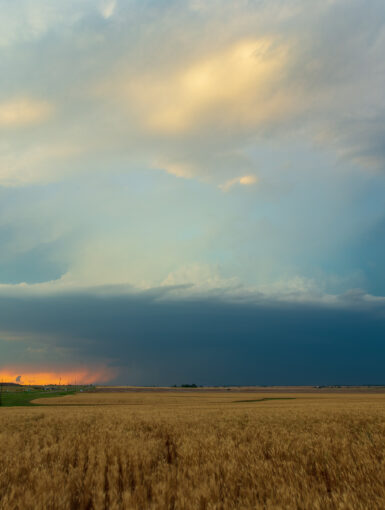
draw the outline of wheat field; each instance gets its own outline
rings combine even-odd
[[[0,408],[0,509],[116,510],[121,509],[217,510],[252,509],[279,510],[304,509],[385,509],[385,394],[276,393],[272,395],[248,392],[176,392],[86,393],[40,401],[45,406],[20,408]],[[263,398],[281,398],[285,400],[259,400]]]

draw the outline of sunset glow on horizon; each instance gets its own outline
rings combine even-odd
[[[5,383],[15,383],[23,385],[85,385],[99,383],[107,383],[117,375],[117,370],[101,366],[97,366],[90,368],[70,368],[66,367],[62,369],[57,368],[55,369],[46,368],[34,369],[31,367],[14,366],[10,367],[0,368],[0,382]]]

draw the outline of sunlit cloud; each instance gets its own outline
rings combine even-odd
[[[200,126],[209,124],[214,121],[226,126],[236,123],[241,126],[249,126],[284,114],[287,109],[291,108],[291,99],[284,95],[275,93],[273,85],[279,79],[287,64],[289,49],[268,38],[253,40],[241,40],[217,53],[206,55],[197,60],[189,62],[182,68],[160,70],[140,75],[122,77],[121,70],[114,83],[105,86],[104,91],[110,97],[117,97],[128,108],[136,111],[143,126],[151,131],[172,135],[190,131]]]
[[[165,160],[160,160],[158,166],[164,170],[171,175],[179,178],[183,178],[187,179],[196,176],[196,170],[191,164],[185,163],[170,162]]]
[[[250,186],[255,185],[258,181],[258,177],[254,175],[246,175],[244,176],[238,177],[231,179],[227,181],[223,184],[219,185],[219,188],[223,191],[227,192],[228,191],[236,185],[246,186]]]
[[[49,103],[45,101],[40,101],[27,98],[20,98],[18,99],[13,99],[4,102],[0,102],[0,128],[14,128],[32,125],[39,124],[47,120],[53,114],[53,106]]]

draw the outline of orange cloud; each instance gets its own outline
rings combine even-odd
[[[115,82],[105,85],[104,94],[137,110],[143,125],[152,131],[168,134],[180,134],[206,124],[248,126],[260,125],[273,118],[279,117],[293,108],[293,98],[288,96],[287,91],[279,92],[277,85],[286,69],[289,57],[289,48],[278,44],[273,39],[264,38],[253,40],[242,40],[222,51],[185,64],[181,69],[165,69],[141,75],[122,77],[121,70]]]
[[[231,179],[227,181],[223,184],[219,185],[219,188],[223,191],[229,191],[233,186],[238,184],[242,186],[251,186],[257,183],[258,181],[258,177],[254,175],[244,175],[246,176],[237,177],[233,179]]]
[[[0,382],[15,382],[27,385],[34,384],[38,385],[55,384],[83,384],[104,383],[108,382],[117,375],[117,370],[113,368],[101,365],[86,367],[63,367],[47,368],[24,366],[10,366],[0,369]]]

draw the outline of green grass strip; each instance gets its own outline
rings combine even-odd
[[[28,391],[6,392],[3,391],[1,395],[1,403],[0,407],[7,407],[30,406],[38,406],[43,404],[35,404],[30,401],[42,398],[46,398],[63,396],[73,394],[76,392],[74,391],[57,392],[35,391]]]

